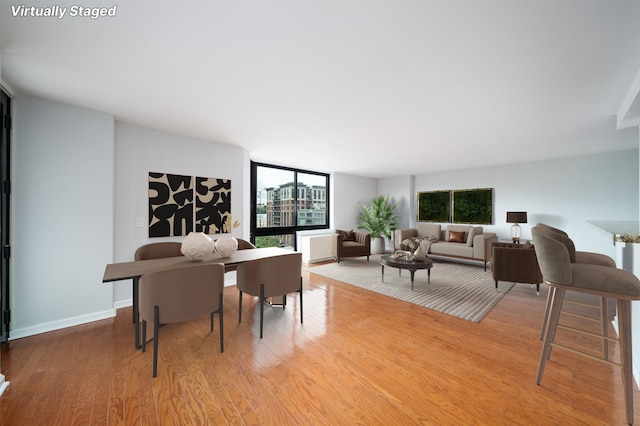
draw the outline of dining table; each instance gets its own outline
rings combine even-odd
[[[194,261],[185,256],[172,257],[130,261],[107,264],[103,277],[103,283],[132,279],[133,301],[133,322],[135,326],[135,349],[141,348],[140,336],[139,303],[139,279],[145,274],[172,268],[207,263],[221,263],[225,265],[225,271],[235,270],[239,264],[265,258],[294,254],[291,250],[278,247],[267,247],[254,249],[238,250],[228,257],[224,257],[217,253],[211,253],[200,261]],[[148,338],[152,338],[152,333],[147,333]]]

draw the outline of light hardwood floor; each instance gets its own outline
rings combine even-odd
[[[145,353],[134,349],[130,308],[119,310],[115,318],[12,341],[2,347],[2,371],[11,385],[0,398],[0,425],[190,424],[314,424],[349,425],[353,424],[516,425],[625,425],[620,369],[560,350],[554,350],[541,387],[535,381],[541,343],[539,335],[547,288],[538,297],[530,285],[516,285],[480,323],[472,323],[304,272],[304,325],[299,323],[299,303],[292,294],[285,309],[266,309],[264,338],[259,340],[256,299],[245,295],[242,325],[237,322],[238,291],[234,286],[225,289],[225,353],[219,353],[219,331],[209,334],[208,318],[161,328],[158,379],[151,378],[152,348]],[[640,401],[635,391],[636,421],[640,418]],[[580,345],[586,344],[583,337],[570,339]]]

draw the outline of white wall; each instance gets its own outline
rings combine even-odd
[[[637,149],[618,152],[502,166],[389,178],[373,179],[335,173],[333,177],[332,202],[334,213],[333,227],[337,229],[356,229],[360,202],[368,203],[372,197],[387,193],[393,201],[399,201],[400,228],[416,226],[417,192],[436,190],[484,188],[494,188],[494,223],[483,227],[489,232],[496,232],[501,239],[509,240],[511,223],[506,223],[506,210],[528,211],[528,224],[523,224],[523,238],[530,239],[532,226],[540,221],[566,230],[574,240],[579,250],[600,252],[615,257],[615,249],[609,237],[586,221],[593,220],[637,220],[639,215],[639,153]]]
[[[396,212],[399,216],[398,221],[398,228],[409,228],[414,221],[415,214],[412,214],[413,210],[413,186],[414,184],[412,176],[401,176],[391,178],[377,179],[377,190],[379,195],[388,195],[391,203],[397,203]],[[386,250],[393,250],[393,241],[385,239]]]
[[[339,173],[333,173],[331,179],[331,189],[330,194],[331,208],[330,219],[331,227],[335,229],[350,230],[357,230],[358,222],[357,218],[360,211],[360,204],[369,204],[374,197],[378,195],[376,179],[361,177]]]
[[[105,266],[111,262],[132,260],[136,248],[150,241],[146,227],[136,227],[136,217],[143,217],[147,222],[148,172],[154,171],[232,179],[232,215],[243,223],[232,235],[245,238],[249,236],[249,154],[245,149],[179,136],[124,123],[115,123],[111,115],[18,94],[14,101],[12,223],[12,275],[10,284],[12,317],[10,338],[13,339],[105,318],[115,315],[115,308],[131,304],[131,282],[102,283]],[[181,240],[176,237],[152,240]]]
[[[115,129],[115,186],[114,209],[115,213],[114,252],[114,262],[128,261],[132,260],[136,249],[140,246],[151,242],[166,241],[182,241],[183,237],[148,238],[148,227],[136,227],[136,217],[144,217],[144,224],[148,223],[148,172],[156,172],[231,179],[232,193],[232,216],[241,222],[241,227],[233,230],[233,236],[247,239],[249,235],[249,182],[250,165],[247,151],[238,147],[205,141],[145,128],[130,124],[117,122]],[[119,282],[113,284],[114,292],[114,301],[117,307],[131,304],[131,282]]]
[[[528,211],[528,223],[522,226],[524,239],[531,239],[531,227],[540,222],[563,229],[571,236],[579,250],[600,252],[615,257],[615,249],[610,239],[587,221],[592,220],[637,220],[639,200],[638,163],[638,149],[626,151],[553,160],[461,171],[420,175],[415,178],[416,191],[481,188],[494,188],[494,225],[483,226],[490,232],[497,232],[501,239],[510,240],[510,224],[506,223],[506,210]]]
[[[113,243],[113,117],[110,115],[21,95],[14,97],[14,124],[12,144],[12,199],[11,234],[12,246],[10,292],[12,317],[10,338],[15,338],[113,316],[111,285],[101,284],[105,265],[112,261]]]

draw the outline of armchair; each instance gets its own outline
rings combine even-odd
[[[356,231],[342,231],[336,230],[336,234],[332,234],[332,244],[331,242],[332,255],[336,260],[339,263],[341,259],[348,257],[353,257],[366,256],[368,262],[371,251],[371,237],[368,233]]]
[[[543,281],[542,275],[538,263],[534,247],[530,244],[501,243],[492,243],[490,263],[492,272],[495,282],[496,290],[498,287],[498,281],[535,284],[537,293],[539,295],[540,285]]]

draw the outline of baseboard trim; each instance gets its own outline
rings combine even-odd
[[[52,331],[96,321],[115,317],[116,313],[116,308],[103,311],[69,318],[57,321],[54,321],[38,325],[29,327],[14,329],[11,330],[9,340],[14,340],[39,334]]]
[[[5,381],[5,376],[2,374],[0,374],[0,395],[2,395],[7,388],[8,388],[10,383],[9,381]]]
[[[118,309],[129,307],[133,305],[133,299],[127,299],[113,303],[113,309],[93,313],[46,323],[34,326],[10,330],[10,341],[43,333],[83,324],[104,319],[115,317]],[[225,274],[225,280],[224,287],[236,285],[236,275],[234,271]],[[1,381],[0,386],[1,389]]]
[[[2,374],[0,374],[0,395],[2,395],[7,388],[8,388],[10,383],[9,381],[5,381],[5,376]]]
[[[128,307],[133,305],[133,299],[126,299],[126,300],[115,302],[113,306],[115,310]]]

